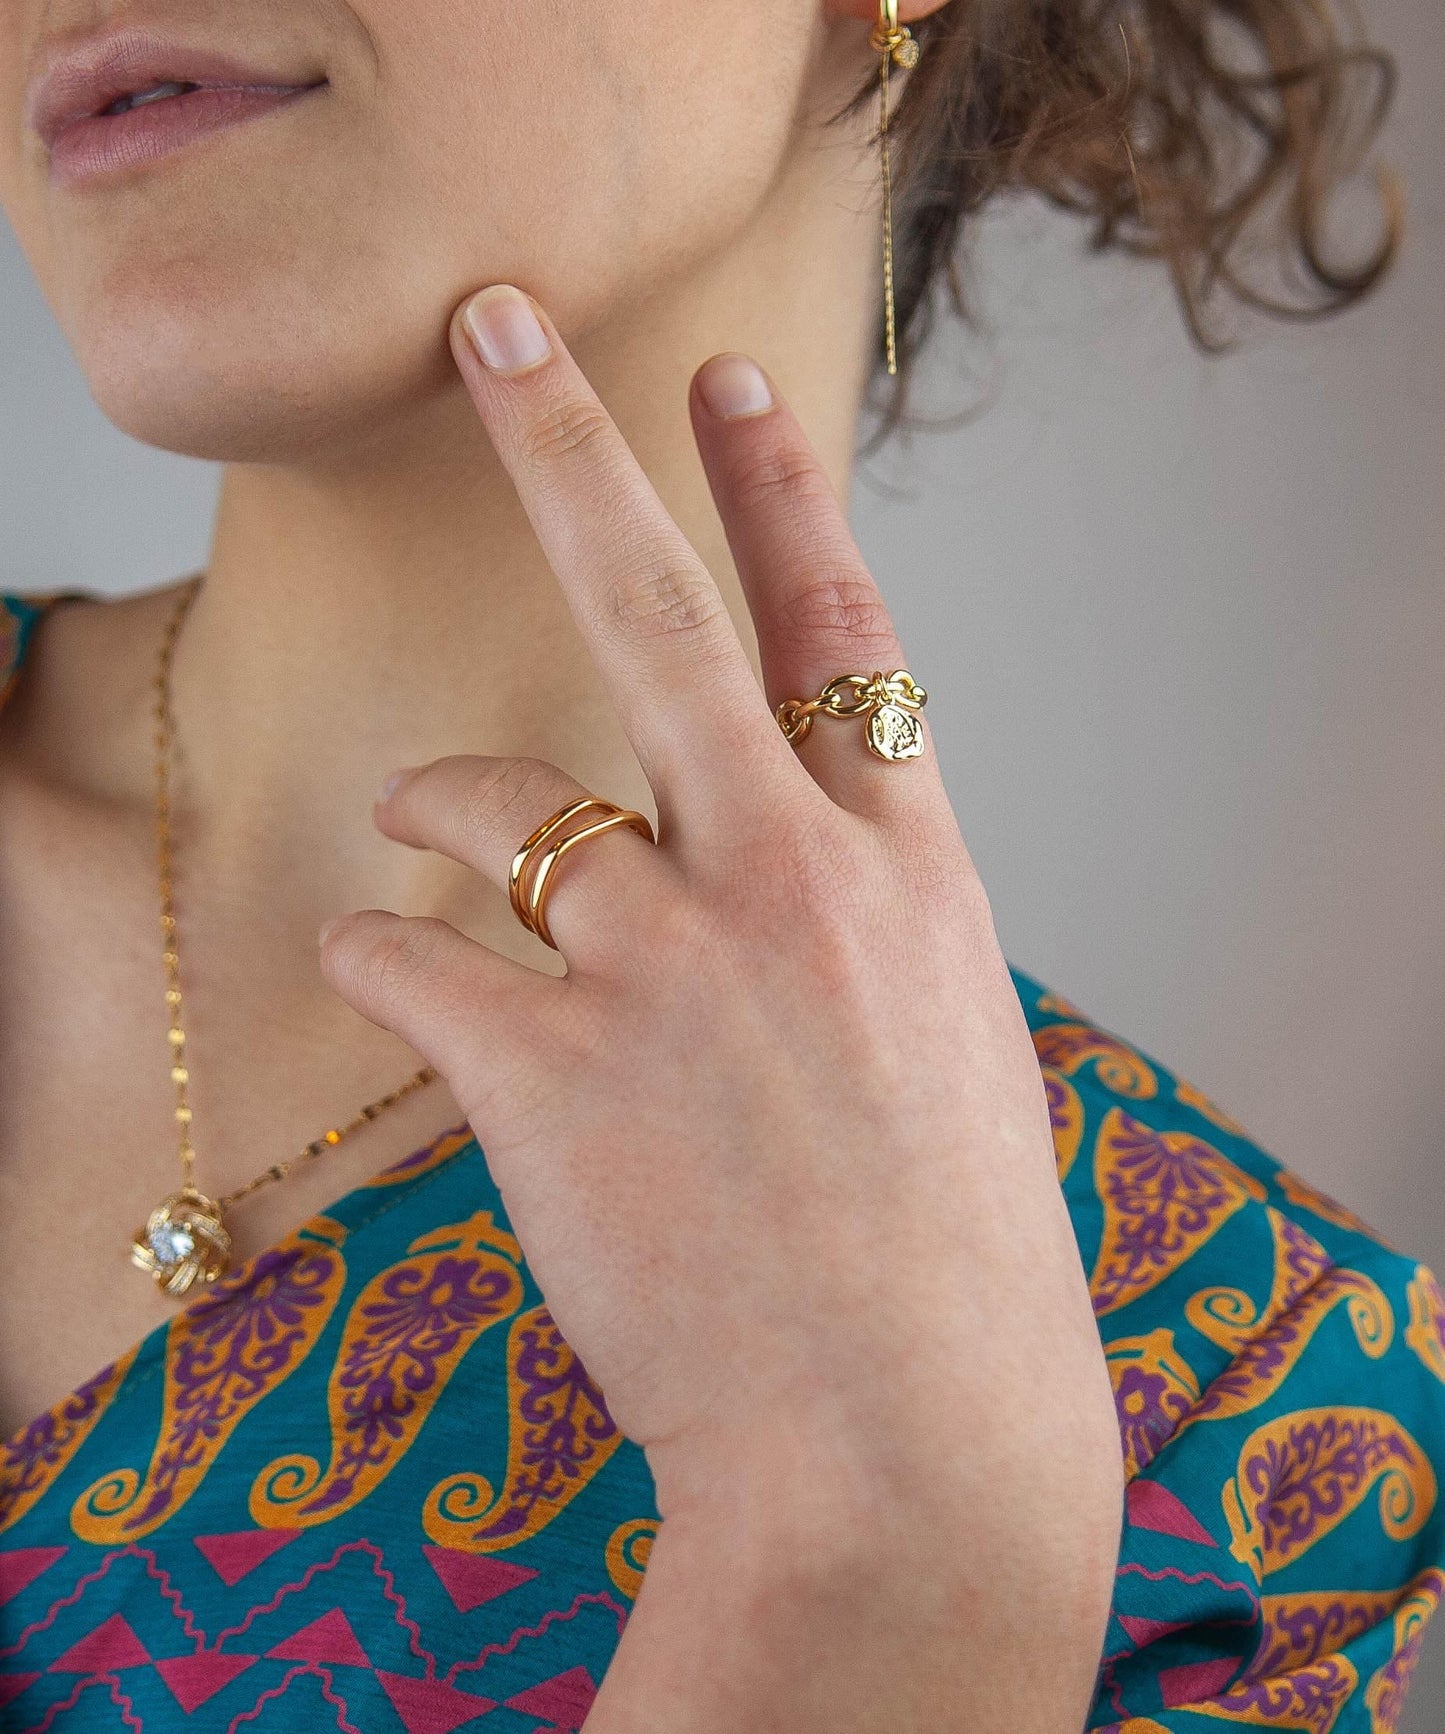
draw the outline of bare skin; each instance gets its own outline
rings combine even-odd
[[[1075,1734],[1089,1698],[1112,1578],[1121,1475],[1111,1393],[1054,1165],[1038,1069],[934,758],[887,768],[826,729],[795,755],[768,707],[840,669],[906,662],[840,513],[875,323],[877,233],[865,129],[816,131],[869,67],[866,0],[781,7],[597,0],[505,45],[448,0],[341,5],[255,10],[290,78],[326,70],[326,95],[85,195],[56,193],[22,121],[18,72],[44,31],[84,25],[38,0],[0,0],[0,193],[105,410],[134,434],[228,462],[213,555],[179,653],[181,916],[202,1179],[222,1192],[431,1059],[447,1079],[237,1216],[243,1256],[465,1114],[480,1134],[538,1282],[656,1476],[664,1533],[587,1734],[854,1733],[1006,1724],[1026,1734]],[[25,1421],[166,1315],[123,1254],[130,1228],[174,1181],[152,851],[149,679],[168,594],[56,611],[0,728],[0,1381],[9,1422]],[[568,969],[514,922],[497,881],[520,837],[580,787],[659,815],[661,846],[610,837],[558,886],[552,915]],[[524,280],[544,309],[552,349],[534,370],[486,369],[449,315],[479,283]],[[755,354],[791,405],[727,427],[699,410],[698,364],[722,349]],[[918,996],[906,1028],[869,999],[895,979]],[[555,149],[573,134],[598,141],[587,175]],[[864,1243],[897,1279],[873,1309]],[[728,1395],[743,1382],[760,1401],[741,1430]],[[265,211],[244,194],[255,183],[289,190]],[[566,127],[534,100],[538,89],[568,103]],[[423,766],[378,807],[384,777]]]

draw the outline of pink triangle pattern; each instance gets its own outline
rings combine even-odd
[[[577,1666],[507,1700],[504,1707],[526,1714],[545,1718],[557,1728],[571,1732],[581,1728],[597,1694],[597,1687],[584,1667]]]
[[[1240,1657],[1223,1657],[1162,1670],[1158,1676],[1158,1682],[1164,1705],[1171,1709],[1197,1704],[1219,1692],[1228,1684],[1240,1667]]]
[[[1164,1621],[1145,1617],[1118,1614],[1119,1623],[1137,1648],[1143,1648],[1168,1634],[1186,1628],[1189,1621]]]
[[[473,1555],[462,1550],[424,1543],[423,1551],[459,1612],[466,1613],[505,1594],[538,1576],[538,1571],[484,1555]]]
[[[41,1678],[40,1673],[0,1674],[0,1709],[5,1706]]]
[[[118,1612],[80,1639],[50,1664],[49,1672],[106,1673],[149,1664],[152,1658],[126,1619]]]
[[[1134,1527],[1193,1541],[1211,1547],[1218,1545],[1178,1497],[1158,1482],[1137,1479],[1129,1483],[1126,1493],[1127,1519]]]
[[[155,1666],[183,1711],[188,1715],[208,1701],[260,1659],[254,1655],[226,1654],[215,1651],[202,1650],[189,1655],[158,1659]]]
[[[409,1734],[452,1734],[454,1730],[495,1708],[496,1701],[464,1692],[453,1686],[377,1670],[377,1678]]]
[[[342,1608],[334,1607],[265,1652],[268,1658],[324,1665],[372,1666]]]
[[[256,1530],[194,1536],[194,1544],[227,1587],[233,1587],[266,1560],[294,1540],[303,1532],[299,1529]]]
[[[66,1554],[68,1548],[64,1546],[53,1546],[10,1550],[0,1554],[0,1607],[13,1599]]]

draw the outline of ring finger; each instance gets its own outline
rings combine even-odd
[[[387,836],[415,847],[430,849],[472,868],[506,891],[522,844],[549,819],[573,803],[593,797],[581,784],[554,765],[536,759],[456,755],[400,772],[376,806],[376,824]],[[630,908],[657,895],[656,873],[668,870],[658,850],[640,833],[621,825],[558,854],[546,872],[544,916],[554,942],[571,966],[597,962],[613,951],[613,936],[638,932]],[[528,870],[519,887],[522,903],[546,848],[605,816],[596,810],[578,814],[529,854]]]

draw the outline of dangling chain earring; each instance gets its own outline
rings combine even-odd
[[[880,0],[880,17],[870,36],[870,43],[880,55],[880,137],[883,184],[885,318],[888,373],[897,375],[893,241],[892,186],[890,142],[890,72],[893,65],[905,71],[917,65],[920,55],[920,46],[907,27],[898,22],[898,0]]]

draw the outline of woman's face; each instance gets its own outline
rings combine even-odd
[[[759,207],[797,139],[796,122],[849,95],[870,62],[855,0],[151,0],[0,0],[0,200],[104,412],[129,433],[156,444],[215,458],[277,458],[363,426],[422,397],[450,377],[445,335],[449,311],[473,287],[514,279],[539,296],[574,337],[727,245]],[[263,81],[321,87],[143,169],[113,170],[80,182],[58,182],[28,113],[34,69],[99,28],[132,27],[239,60]]]

